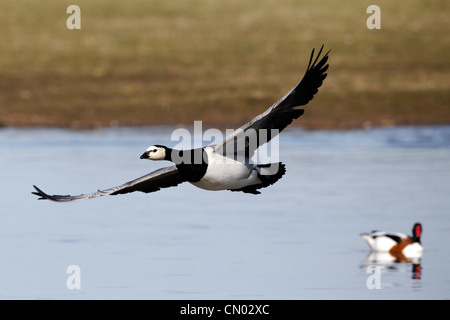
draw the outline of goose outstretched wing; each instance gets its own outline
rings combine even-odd
[[[162,188],[174,187],[185,181],[180,175],[176,167],[177,166],[172,166],[159,169],[141,177],[123,184],[119,186],[86,194],[74,195],[76,196],[68,195],[49,195],[45,193],[37,187],[35,185],[36,192],[31,192],[40,197],[39,200],[47,199],[58,202],[68,202],[94,198],[107,195],[112,195],[123,194],[138,191],[147,193],[159,191]]]
[[[257,148],[270,140],[290,124],[304,113],[304,109],[297,109],[296,107],[305,105],[312,100],[318,89],[322,84],[327,75],[328,64],[326,64],[329,51],[318,61],[323,49],[323,44],[317,56],[314,60],[314,48],[312,51],[307,69],[302,79],[286,94],[262,114],[259,115],[238,129],[228,136],[221,142],[213,146],[216,152],[226,156],[231,156],[234,154],[239,154],[251,158]]]

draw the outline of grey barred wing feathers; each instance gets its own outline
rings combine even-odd
[[[175,165],[170,167],[163,168],[153,171],[153,172],[119,186],[86,194],[74,195],[76,196],[68,195],[48,195],[37,187],[33,186],[37,191],[32,193],[41,197],[38,199],[46,199],[58,202],[68,202],[94,198],[107,195],[112,195],[123,194],[138,191],[146,193],[155,192],[163,188],[173,187],[185,181],[180,175]]]

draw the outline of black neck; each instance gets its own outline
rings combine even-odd
[[[207,161],[207,157],[206,153],[203,148],[192,149],[188,150],[173,150],[168,148],[166,155],[166,159],[170,159],[176,166],[181,177],[187,181],[192,182],[196,182],[200,180],[205,174],[207,170],[208,166]]]
[[[167,160],[172,162],[178,165],[181,164],[185,164],[190,163],[191,157],[190,150],[181,150],[173,149],[166,147],[165,148],[165,156],[164,160]]]
[[[202,148],[186,150],[182,150],[172,149],[164,146],[165,150],[165,156],[164,160],[170,161],[178,165],[205,164],[204,150]]]
[[[179,152],[176,150],[174,150],[170,148],[164,146],[165,152],[165,156],[164,160],[172,161],[172,152]]]

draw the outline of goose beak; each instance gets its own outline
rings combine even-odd
[[[149,157],[149,152],[147,151],[148,152],[144,152],[140,157],[140,159],[148,159]]]

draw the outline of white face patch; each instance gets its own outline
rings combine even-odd
[[[146,152],[147,152],[150,160],[164,160],[165,156],[165,149],[161,147],[153,146],[153,145],[148,148],[147,148]]]

